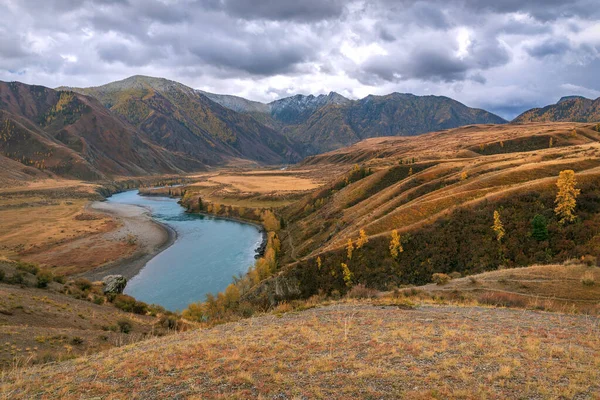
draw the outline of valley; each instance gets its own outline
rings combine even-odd
[[[589,397],[597,394],[597,333],[600,304],[598,255],[600,218],[600,135],[596,123],[556,121],[470,124],[413,136],[377,136],[309,150],[296,140],[281,123],[251,139],[242,136],[266,121],[264,108],[225,111],[196,92],[168,81],[137,78],[105,87],[58,92],[57,102],[69,92],[70,103],[98,104],[127,140],[142,140],[155,157],[139,156],[137,143],[130,153],[113,152],[109,141],[106,155],[91,145],[76,149],[59,139],[64,129],[82,132],[78,121],[64,120],[63,128],[29,128],[7,138],[0,176],[0,288],[4,299],[0,306],[0,366],[4,371],[0,392],[4,398],[110,396],[117,389],[133,397],[158,398],[166,396],[251,397],[275,395],[342,398],[356,396],[429,398],[451,394],[466,397],[514,397],[519,393],[544,397]],[[47,161],[8,156],[26,136],[78,161],[65,170]],[[556,211],[557,180],[563,171],[573,171],[578,193],[571,222],[562,224]],[[123,294],[103,293],[103,278],[116,273],[130,280]],[[34,120],[21,106],[10,109],[10,121]],[[175,114],[188,133],[177,131],[159,122]],[[309,111],[313,117],[323,108],[349,106],[336,96],[333,103]],[[59,372],[77,376],[77,388],[58,377]],[[307,347],[312,358],[296,357],[290,352]],[[258,259],[253,256],[261,236],[255,226],[265,231]],[[251,146],[247,140],[267,141],[269,150]],[[113,365],[89,375],[92,365]],[[24,86],[10,95],[27,96]],[[558,379],[565,383],[550,387],[545,383]],[[182,106],[161,116],[162,108]],[[525,372],[535,370],[536,385]],[[133,104],[147,110],[137,116]],[[218,394],[208,392],[217,385],[221,388]],[[195,114],[201,104],[206,115]],[[234,116],[240,124],[228,124]]]

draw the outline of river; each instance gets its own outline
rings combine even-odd
[[[177,238],[173,244],[150,260],[141,271],[128,282],[125,293],[147,303],[158,304],[172,311],[185,309],[190,303],[204,300],[206,294],[219,292],[225,289],[232,281],[233,276],[245,273],[253,263],[256,250],[262,240],[262,234],[256,226],[198,214],[188,214],[173,198],[140,196],[136,191],[128,191],[110,196],[107,201],[111,203],[136,205],[148,209],[157,222],[168,225],[177,232]]]

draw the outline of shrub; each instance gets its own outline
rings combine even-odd
[[[462,277],[462,275],[461,273],[457,271],[454,271],[449,274],[449,275],[451,279],[458,279]]]
[[[451,279],[452,278],[448,275],[443,273],[434,273],[432,276],[432,281],[438,285],[444,285],[448,283]]]
[[[7,283],[14,284],[23,284],[25,281],[25,277],[24,273],[20,271],[16,271],[11,277],[7,279]]]
[[[127,319],[122,319],[118,321],[117,320],[117,325],[120,332],[125,333],[127,334],[131,332],[132,328],[132,326],[131,322]]]
[[[93,301],[94,304],[100,305],[104,304],[105,300],[104,297],[100,296],[94,296]]]
[[[75,345],[79,345],[83,344],[84,341],[83,338],[79,337],[73,337],[71,340],[71,344]]]
[[[30,263],[22,262],[18,262],[16,267],[17,269],[18,270],[22,271],[35,275],[39,272],[39,268],[35,265]]]
[[[352,288],[347,294],[347,297],[352,298],[358,299],[369,298],[374,298],[378,295],[378,291],[372,288],[368,288],[363,284],[358,284]]]
[[[5,276],[5,272],[2,270],[0,270],[0,282],[4,280]]]
[[[590,271],[589,271],[585,273],[584,274],[581,279],[582,284],[586,286],[593,286],[595,283],[595,279],[594,274]]]
[[[66,277],[63,275],[55,275],[53,278],[54,281],[61,284],[65,284],[66,282]]]
[[[88,290],[92,287],[92,282],[87,279],[83,278],[78,278],[74,281],[74,285],[84,292]]]
[[[37,275],[37,287],[40,288],[45,288],[47,287],[49,283],[53,281],[53,274],[49,271],[45,270],[41,270]]]
[[[594,256],[590,255],[586,255],[581,258],[582,263],[588,266],[597,266],[597,258]]]
[[[495,292],[488,292],[481,295],[478,300],[480,304],[484,304],[497,306],[502,307],[517,307],[522,308],[527,305],[527,301],[523,297],[513,294],[509,293]]]
[[[146,314],[148,311],[148,306],[146,303],[138,301],[134,298],[130,296],[122,294],[118,294],[113,300],[113,304],[118,308],[126,312],[132,312],[138,314]]]

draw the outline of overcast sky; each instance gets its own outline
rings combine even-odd
[[[324,0],[0,0],[0,80],[46,85],[90,86],[103,84],[137,74],[165,77],[207,91],[237,95],[266,102],[297,93],[316,94],[335,91],[351,98],[360,98],[370,94],[387,94],[395,91],[450,96],[470,106],[485,108],[509,119],[528,108],[555,103],[561,96],[575,94],[593,98],[600,97],[600,8],[597,0],[441,0],[437,1],[393,0],[352,1]]]

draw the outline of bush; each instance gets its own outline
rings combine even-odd
[[[53,276],[52,272],[45,270],[41,271],[37,274],[37,287],[40,288],[45,288],[47,287],[49,283],[53,281]]]
[[[116,322],[120,332],[125,333],[127,334],[131,332],[132,328],[132,326],[131,322],[127,319],[122,319]]]
[[[71,340],[71,344],[75,345],[79,345],[83,344],[84,341],[83,338],[79,337],[73,337]]]
[[[448,275],[443,273],[434,273],[432,276],[432,282],[437,284],[438,285],[444,285],[448,283],[451,279],[452,278]]]
[[[93,301],[94,304],[100,305],[104,304],[105,300],[104,297],[100,296],[94,296]]]
[[[588,266],[597,266],[597,258],[594,256],[590,255],[586,255],[581,258],[582,263]]]
[[[53,278],[54,281],[61,284],[65,284],[66,282],[66,277],[63,275],[55,275]]]
[[[30,263],[22,262],[17,262],[16,269],[22,271],[29,273],[36,276],[39,271],[39,268],[35,265]]]
[[[367,288],[364,284],[357,284],[356,286],[352,287],[352,289],[347,293],[347,297],[352,298],[358,299],[369,298],[374,298],[377,296],[378,292],[377,290],[371,288]]]
[[[586,286],[593,286],[595,283],[595,279],[594,274],[590,271],[589,271],[585,273],[584,274],[581,279],[582,284]]]
[[[89,290],[92,286],[92,282],[87,279],[83,278],[78,278],[74,281],[74,285],[84,292]]]
[[[0,270],[0,282],[4,280],[5,276],[5,272],[2,270]]]
[[[458,279],[462,277],[462,274],[460,272],[456,271],[452,272],[449,275],[451,279]]]
[[[114,297],[113,303],[116,307],[126,312],[132,312],[138,314],[146,314],[148,311],[148,306],[146,303],[138,301],[134,298],[130,296],[122,294],[120,294]]]
[[[25,277],[24,273],[20,271],[16,271],[11,277],[7,279],[7,283],[14,284],[23,284],[25,281]]]
[[[489,292],[485,293],[479,297],[478,301],[482,304],[492,305],[502,307],[516,307],[523,308],[527,306],[527,301],[523,297],[513,294],[509,293],[495,292]]]

